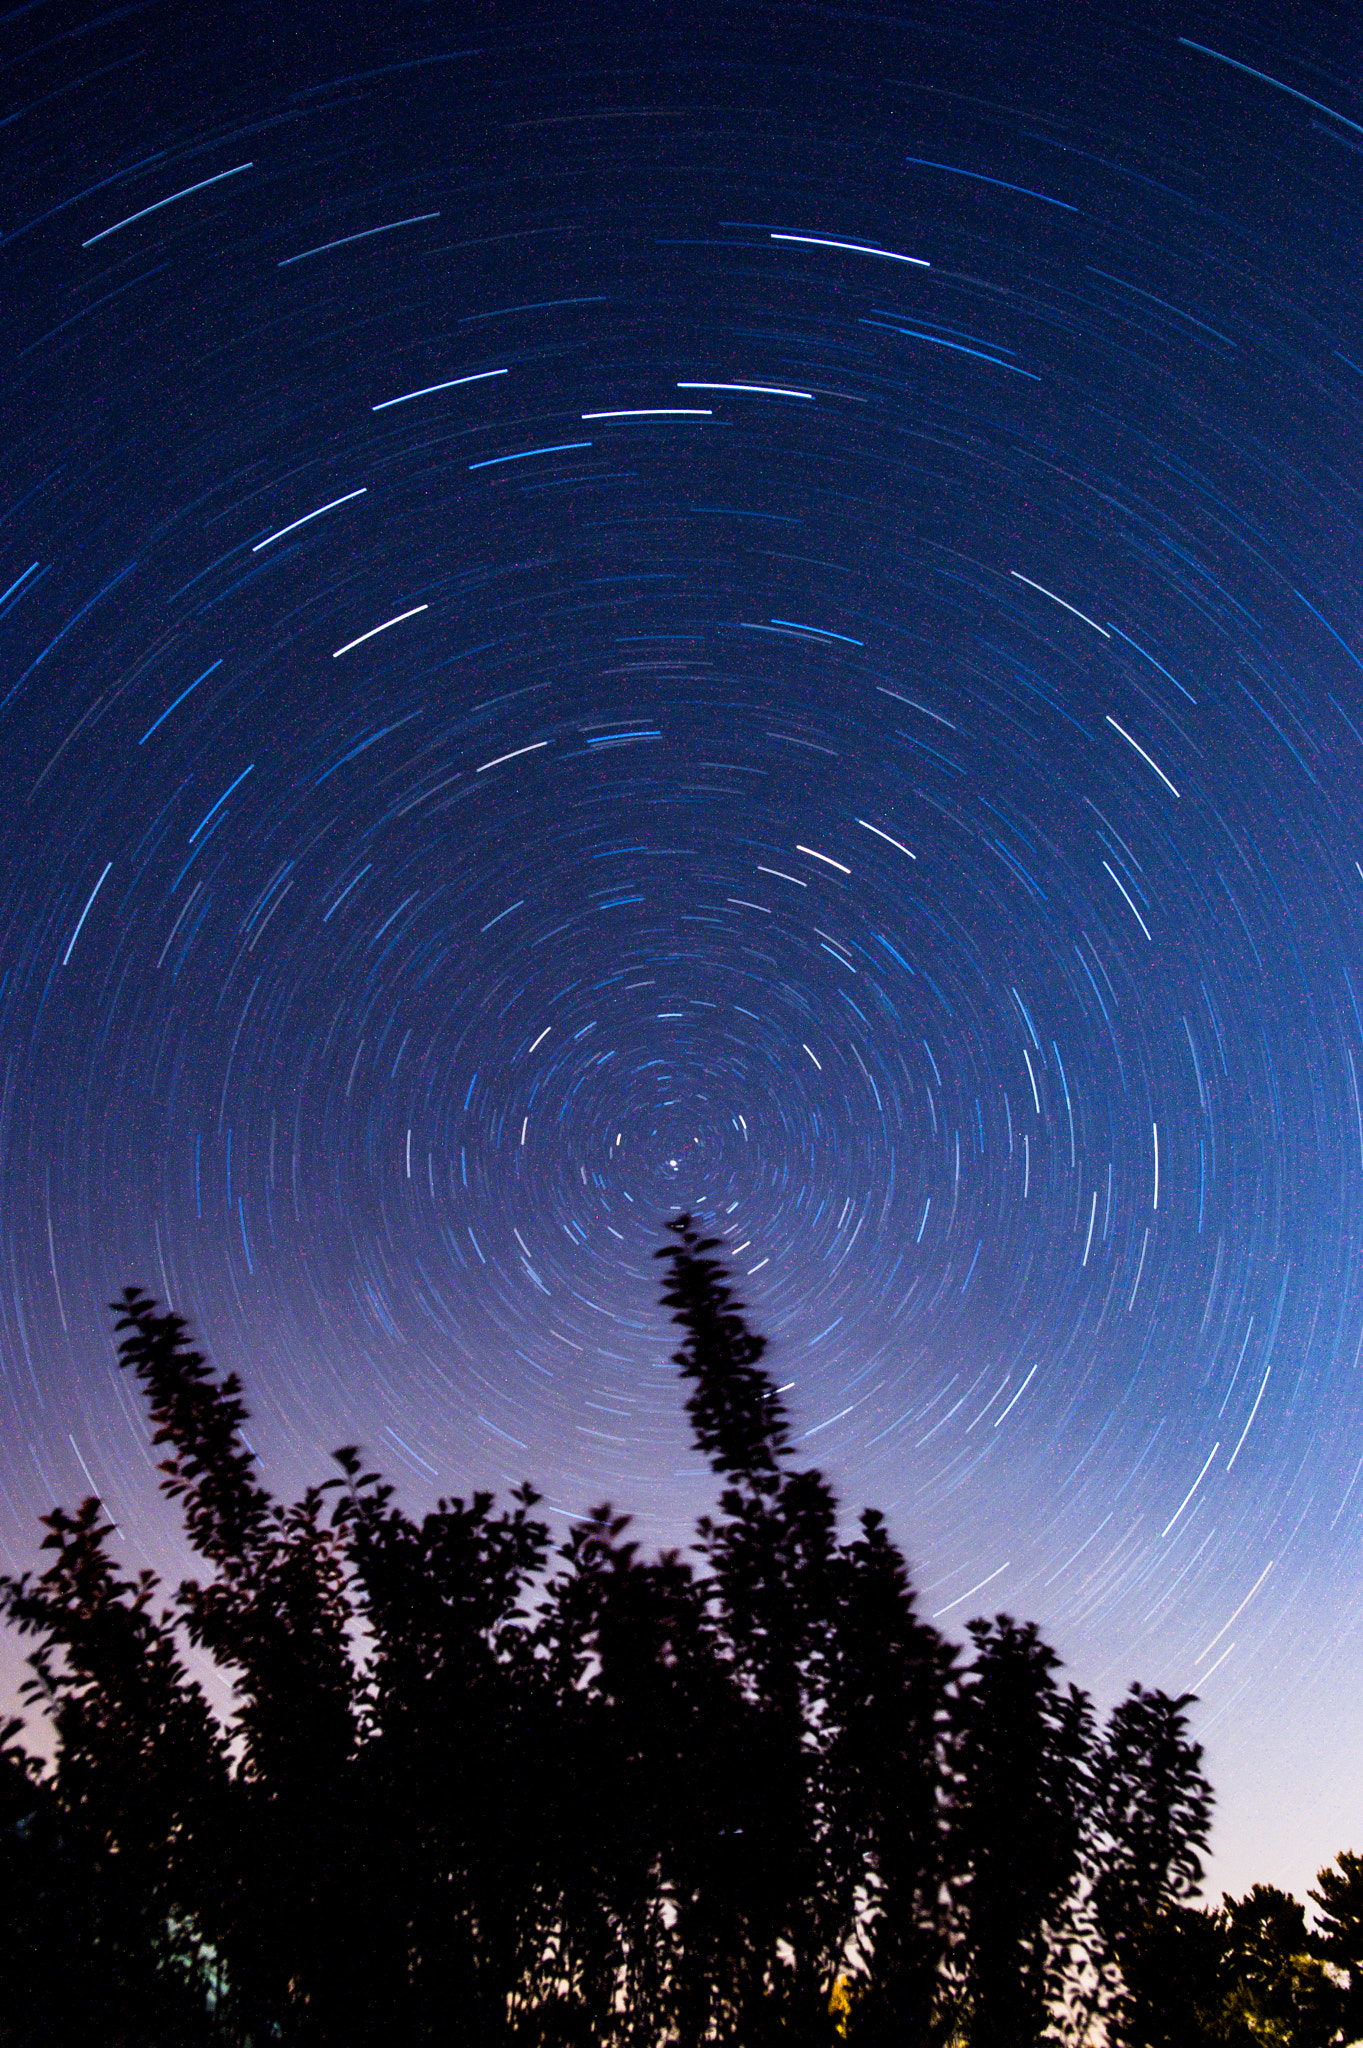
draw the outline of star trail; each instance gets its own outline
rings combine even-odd
[[[652,1252],[680,1208],[721,1232],[811,1462],[889,1515],[932,1616],[1031,1616],[1104,1702],[1132,1679],[1190,1692],[1219,1802],[1211,1885],[1306,1884],[1340,1847],[1363,1847],[1363,1650],[1355,1617],[1363,1519],[1363,628],[1359,574],[1361,97],[1340,38],[1283,9],[934,7],[666,11],[87,7],[50,0],[0,19],[0,336],[7,362],[0,471],[0,1550],[10,1571],[33,1562],[39,1512],[98,1490],[131,1563],[183,1569],[140,1413],[113,1367],[108,1300],[131,1281],[170,1301],[248,1387],[254,1445],[281,1491],[320,1477],[331,1446],[361,1440],[413,1500],[532,1477],[562,1515],[610,1497],[650,1543],[679,1541],[712,1488],[686,1429]]]

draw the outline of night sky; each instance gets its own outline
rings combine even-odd
[[[186,1568],[130,1387],[113,1371],[108,1299],[132,1280],[170,1301],[246,1384],[269,1482],[300,1491],[340,1441],[362,1440],[420,1508],[442,1492],[533,1478],[565,1513],[611,1497],[650,1544],[678,1538],[714,1493],[686,1431],[653,1252],[682,1207],[721,1230],[801,1440],[851,1505],[882,1504],[943,1629],[1001,1608],[1036,1620],[1104,1706],[1132,1679],[1192,1691],[1219,1804],[1211,1885],[1307,1884],[1338,1848],[1363,1846],[1363,1285],[1363,464],[1363,90],[1339,15],[1258,5],[529,8],[72,6],[38,0],[0,19],[0,1561],[34,1562],[38,1512],[100,1492],[129,1567]]]

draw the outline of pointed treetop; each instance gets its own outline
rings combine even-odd
[[[191,1346],[186,1321],[175,1313],[158,1313],[156,1301],[138,1288],[128,1288],[114,1306],[118,1330],[124,1333],[117,1360],[122,1368],[131,1367],[145,1390],[154,1428],[153,1445],[170,1445],[170,1455],[161,1462],[161,1489],[169,1500],[183,1499],[186,1530],[195,1550],[217,1565],[244,1555],[262,1539],[271,1521],[274,1502],[252,1473],[253,1456],[240,1433],[248,1415],[236,1373],[219,1380],[203,1355]]]
[[[790,1448],[790,1428],[785,1406],[770,1374],[761,1365],[768,1341],[750,1329],[720,1257],[721,1239],[701,1236],[690,1214],[682,1214],[667,1224],[679,1241],[654,1255],[671,1263],[663,1299],[686,1334],[686,1342],[673,1356],[683,1379],[696,1383],[686,1405],[696,1442],[714,1471],[747,1481],[757,1493],[776,1493],[781,1483],[780,1461]]]

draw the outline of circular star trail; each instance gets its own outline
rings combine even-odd
[[[532,1476],[564,1512],[609,1497],[674,1542],[712,1491],[687,1438],[652,1254],[681,1208],[720,1230],[811,1460],[854,1502],[883,1502],[944,1628],[999,1607],[1039,1619],[1078,1679],[1109,1699],[1131,1677],[1193,1691],[1222,1810],[1215,1875],[1304,1885],[1363,1821],[1353,1609],[1362,1522],[1363,670],[1357,457],[1363,393],[1355,215],[1363,186],[1363,99],[1338,43],[1266,9],[702,11],[670,28],[644,9],[440,20],[438,10],[85,9],[51,4],[0,21],[4,411],[0,538],[3,949],[0,959],[0,1530],[12,1568],[32,1560],[38,1511],[98,1489],[132,1558],[180,1570],[140,1416],[109,1362],[108,1298],[131,1280],[171,1301],[248,1384],[254,1441],[281,1489],[318,1477],[332,1444],[360,1437],[415,1499]]]

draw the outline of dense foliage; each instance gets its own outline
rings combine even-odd
[[[904,1560],[874,1509],[846,1536],[824,1476],[792,1468],[786,1412],[716,1252],[684,1216],[664,1257],[693,1435],[722,1484],[717,1512],[699,1523],[695,1557],[641,1558],[623,1515],[598,1507],[555,1549],[529,1485],[502,1508],[484,1492],[411,1519],[353,1446],[336,1452],[337,1474],[286,1507],[265,1490],[241,1431],[247,1415],[236,1376],[218,1380],[177,1317],[131,1289],[118,1307],[121,1364],[141,1382],[163,1478],[205,1572],[165,1598],[154,1576],[119,1577],[99,1501],[45,1517],[47,1569],[0,1583],[0,1608],[36,1646],[27,1694],[52,1723],[55,1762],[45,1771],[19,1749],[17,1721],[0,1739],[0,2043],[219,2044],[461,2044],[533,2048],[854,2043],[897,2048],[1021,2048],[1045,2040],[1149,2045],[1349,2040],[1363,1986],[1363,1861],[1346,1855],[1322,1880],[1323,1933],[1308,1937],[1300,1905],[1262,1887],[1216,1914],[1192,1908],[1212,1803],[1181,1699],[1133,1687],[1102,1728],[1035,1628],[1004,1615],[971,1624],[968,1656],[920,1617]],[[221,1727],[183,1661],[186,1642],[208,1656],[233,1686],[233,1719]]]

